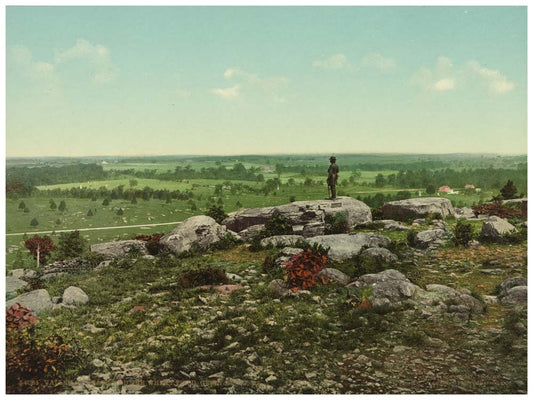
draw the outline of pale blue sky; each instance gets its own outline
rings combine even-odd
[[[473,152],[526,153],[527,40],[526,7],[57,7],[10,7],[6,9],[7,121],[6,156],[55,156],[159,154],[212,154],[394,152],[427,153]]]

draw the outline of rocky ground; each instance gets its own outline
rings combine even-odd
[[[175,257],[165,253],[152,257],[133,251],[107,261],[95,269],[82,268],[73,273],[64,270],[43,282],[51,303],[40,311],[35,334],[44,337],[56,332],[76,351],[77,358],[67,371],[61,394],[209,393],[244,394],[306,393],[323,394],[443,394],[518,394],[527,392],[527,281],[507,279],[527,276],[527,243],[503,244],[471,244],[469,248],[455,247],[447,236],[435,235],[435,244],[416,249],[407,245],[405,225],[395,223],[391,229],[385,224],[366,228],[362,234],[313,239],[337,246],[333,253],[339,257],[329,262],[328,283],[294,293],[272,283],[284,277],[281,262],[299,251],[276,247],[253,252],[249,243]],[[180,285],[184,271],[217,268],[225,270],[228,280],[225,285]],[[355,300],[367,283],[372,283],[372,308],[360,308]],[[437,221],[430,227],[415,221],[417,233],[429,229],[450,232],[446,222]],[[65,297],[66,290],[75,291],[76,297],[68,301]],[[361,241],[365,238],[374,243],[371,250]],[[343,258],[343,245],[349,252],[349,258]],[[509,282],[509,287],[499,289],[502,282]]]

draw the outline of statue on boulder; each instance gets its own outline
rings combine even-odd
[[[336,157],[332,156],[331,158],[330,156],[330,165],[328,169],[328,179],[327,177],[328,192],[330,196],[329,198],[332,200],[336,198],[336,186],[338,177],[339,169],[335,162],[336,162]]]

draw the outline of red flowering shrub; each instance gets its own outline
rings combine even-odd
[[[10,394],[20,394],[24,393],[41,394],[54,393],[60,388],[65,363],[72,357],[72,352],[68,346],[62,342],[61,337],[54,335],[45,339],[38,339],[34,336],[33,327],[38,321],[31,311],[17,303],[10,307],[6,312],[6,392]]]
[[[299,289],[309,289],[317,284],[317,276],[320,271],[326,267],[327,258],[325,255],[308,248],[308,249],[292,257],[288,262],[284,263],[288,286],[295,292]]]
[[[56,249],[56,247],[52,239],[48,236],[41,237],[35,234],[33,237],[26,240],[25,242],[25,246],[36,260],[39,256],[39,263],[42,264],[46,263],[46,261],[50,256],[51,252]]]

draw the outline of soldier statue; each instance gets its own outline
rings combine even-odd
[[[335,164],[336,160],[336,157],[332,156],[331,158],[330,156],[330,164],[331,164],[328,169],[328,176],[327,180],[328,190],[330,197],[331,201],[332,200],[336,198],[336,187],[339,170],[338,166]]]

